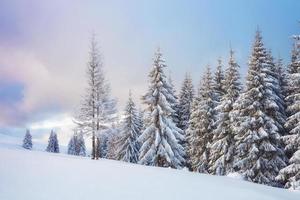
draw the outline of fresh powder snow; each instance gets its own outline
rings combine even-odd
[[[29,150],[22,148],[22,139],[0,134],[0,200],[65,200],[70,199],[74,200],[93,199],[118,200],[151,200],[156,199],[171,200],[194,199],[217,200],[221,199],[240,200],[299,200],[300,193],[282,189],[261,185],[227,177],[214,176],[173,169],[145,166],[103,159],[96,161],[92,160],[88,157],[74,156],[65,154],[67,148],[63,147],[60,154],[44,152],[46,144],[34,144],[33,150]]]

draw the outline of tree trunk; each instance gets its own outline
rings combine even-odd
[[[96,148],[95,141],[95,134],[93,134],[92,139],[92,159],[95,159],[96,157],[96,151],[95,146]]]
[[[97,137],[96,142],[96,148],[95,155],[96,159],[99,159],[100,155],[100,150],[101,152],[100,146],[100,142],[99,137]]]

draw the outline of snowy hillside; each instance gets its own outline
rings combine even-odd
[[[194,199],[217,200],[221,199],[240,200],[295,200],[300,198],[300,193],[296,192],[259,185],[226,177],[221,177],[199,174],[176,170],[129,164],[115,161],[105,160],[93,161],[88,158],[79,157],[62,154],[47,153],[36,149],[32,151],[23,149],[19,146],[20,142],[19,138],[11,138],[7,136],[0,135],[0,200],[7,200],[72,200],[98,199],[111,200],[151,200],[155,199],[172,200]]]

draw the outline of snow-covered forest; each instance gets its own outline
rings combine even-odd
[[[145,165],[170,168],[220,176],[228,176],[237,175],[248,181],[265,185],[296,190],[300,190],[300,36],[293,36],[293,41],[290,64],[284,65],[280,57],[274,58],[272,52],[265,46],[261,31],[257,30],[253,42],[248,64],[248,69],[245,81],[240,74],[240,67],[235,58],[235,52],[239,49],[229,49],[227,62],[219,60],[216,67],[206,66],[206,71],[202,76],[199,85],[194,86],[190,74],[186,73],[182,85],[179,89],[175,88],[172,78],[167,75],[168,65],[164,58],[162,51],[158,48],[153,57],[153,64],[149,72],[148,79],[148,90],[141,94],[141,102],[134,102],[130,90],[135,88],[128,88],[129,98],[123,113],[120,117],[116,107],[116,99],[111,96],[109,80],[105,79],[104,68],[96,37],[92,37],[86,72],[87,87],[74,117],[76,128],[68,146],[68,153],[72,155],[89,156],[94,160],[104,158]],[[58,139],[54,130],[50,135],[46,151],[59,153]],[[34,144],[28,129],[23,142],[23,147],[30,150]],[[91,154],[86,149],[85,142],[91,142]]]

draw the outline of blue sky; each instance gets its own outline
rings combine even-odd
[[[235,51],[242,73],[246,72],[248,59],[255,31],[259,25],[266,47],[272,49],[274,57],[280,55],[288,64],[291,45],[291,36],[300,32],[300,11],[300,0],[216,0],[180,1],[176,0],[104,1],[56,0],[50,1],[28,0],[0,0],[0,81],[0,128],[7,130],[23,129],[27,127],[40,127],[48,121],[52,125],[72,115],[78,104],[85,85],[84,71],[86,66],[89,39],[92,32],[96,32],[104,58],[105,69],[107,77],[111,84],[113,96],[119,99],[119,107],[122,111],[128,94],[128,90],[132,89],[137,102],[147,89],[147,75],[150,69],[154,50],[160,45],[177,88],[182,81],[184,72],[191,72],[195,83],[198,84],[201,75],[206,65],[215,66],[218,58],[222,58],[226,67],[230,44]]]

